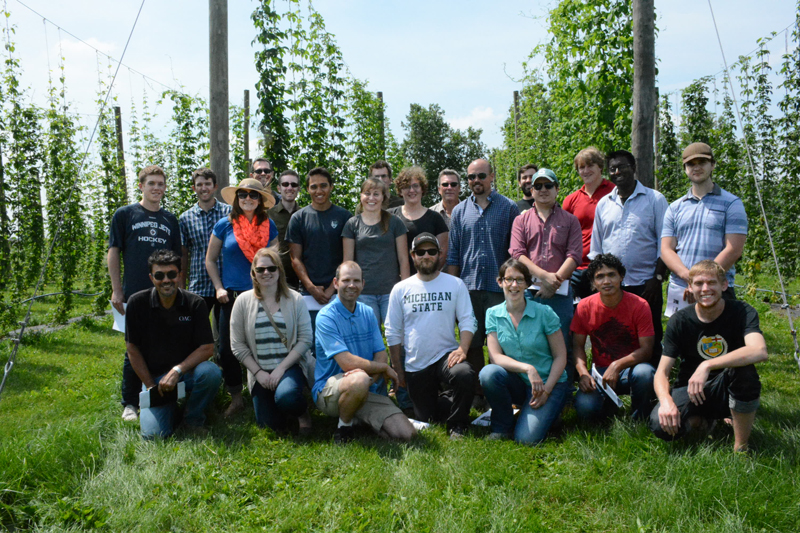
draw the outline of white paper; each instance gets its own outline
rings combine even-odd
[[[140,410],[143,409],[150,408],[150,390],[144,390],[140,392],[139,399],[139,406]],[[178,401],[186,397],[185,383],[181,381],[177,384],[178,396]]]
[[[491,414],[492,410],[490,409],[482,414],[474,420],[473,419],[472,425],[484,427],[489,427],[491,423]],[[513,409],[513,414],[516,415],[520,410],[517,408]]]
[[[119,313],[116,308],[112,304],[111,308],[114,321],[112,329],[120,332],[125,333],[125,316]],[[123,308],[126,309],[127,307],[127,303],[123,303]]]
[[[555,294],[565,296],[567,296],[569,291],[569,279],[561,283]],[[540,288],[540,280],[534,277],[532,280],[532,283],[528,288],[534,292],[534,295]]]
[[[613,389],[609,385],[604,385],[602,377],[597,370],[595,364],[593,364],[591,372],[594,379],[597,385],[617,406],[621,408],[623,404]]]
[[[417,431],[422,431],[427,429],[430,427],[430,423],[420,421],[413,419],[408,419]]]
[[[668,285],[666,308],[664,314],[666,317],[670,317],[679,310],[689,306],[690,304],[684,301],[683,297],[685,289],[672,283]]]
[[[313,296],[309,295],[304,295],[303,297],[307,307],[308,311],[318,311],[324,306],[318,302]]]

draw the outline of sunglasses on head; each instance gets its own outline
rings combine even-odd
[[[446,188],[450,187],[454,188],[459,186],[459,183],[457,182],[444,182],[440,184],[441,187]]]
[[[273,172],[273,169],[270,168],[266,169],[260,168],[262,169],[254,169],[253,172],[255,174],[268,174]]]
[[[435,256],[439,254],[439,250],[437,249],[428,248],[424,249],[418,249],[413,252],[417,257],[423,257],[426,255]]]
[[[482,172],[481,173],[473,174],[469,174],[468,173],[467,178],[469,181],[473,181],[477,179],[479,180],[483,180],[487,178],[489,174]]]
[[[554,189],[555,185],[555,184],[551,182],[547,182],[549,183],[538,183],[533,185],[533,187],[536,191],[540,191],[543,187],[548,190]]]
[[[165,277],[171,280],[177,279],[178,275],[178,271],[174,270],[165,272],[161,270],[151,274],[155,280],[161,281],[165,279]]]
[[[291,182],[281,182],[280,185],[285,188],[297,188],[299,187],[299,183]]]
[[[239,190],[237,192],[237,196],[241,201],[248,198],[255,200],[260,199],[261,195],[258,191],[252,190],[248,191],[244,190]]]
[[[277,271],[279,267],[275,266],[267,266],[265,267],[255,267],[255,271],[259,274],[263,274],[264,272],[268,272],[273,273]]]

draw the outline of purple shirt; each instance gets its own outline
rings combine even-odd
[[[579,265],[581,264],[582,254],[582,237],[580,224],[577,217],[564,210],[556,204],[546,221],[541,220],[536,209],[532,208],[516,218],[512,226],[509,253],[512,257],[517,258],[524,255],[540,268],[548,272],[557,272],[569,256]]]

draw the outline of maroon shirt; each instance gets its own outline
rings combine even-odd
[[[581,260],[581,228],[577,218],[561,208],[556,204],[547,220],[543,222],[539,217],[536,208],[532,208],[516,218],[512,227],[509,254],[516,259],[523,255],[527,257],[537,266],[548,272],[557,272],[568,257],[572,257],[578,265]]]
[[[594,193],[590,196],[586,191],[585,185],[578,190],[572,193],[566,197],[562,205],[564,210],[576,216],[580,224],[582,235],[582,240],[583,256],[582,262],[578,267],[580,270],[586,268],[590,262],[588,255],[590,250],[591,238],[596,207],[599,200],[614,190],[615,186],[607,179],[602,179],[601,183]]]

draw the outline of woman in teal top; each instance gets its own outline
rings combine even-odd
[[[560,319],[550,307],[525,299],[525,290],[532,282],[528,268],[518,260],[511,258],[500,267],[498,281],[504,293],[505,302],[489,309],[486,315],[487,344],[491,363],[483,368],[479,375],[481,386],[492,409],[490,439],[514,438],[518,443],[535,444],[541,442],[565,405],[571,386],[567,383],[566,362],[566,348],[560,328]],[[513,411],[514,404],[523,406],[515,426]]]

